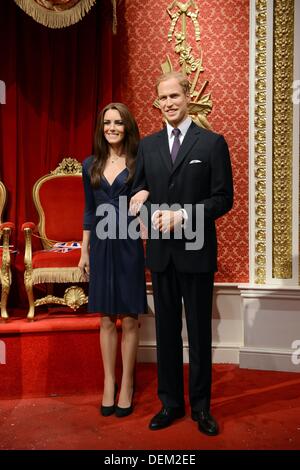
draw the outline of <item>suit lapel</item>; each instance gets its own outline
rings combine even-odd
[[[159,149],[162,159],[168,170],[171,174],[172,168],[172,163],[170,153],[168,138],[167,132],[167,128],[165,127],[158,135],[158,145]]]
[[[186,156],[191,149],[197,141],[201,132],[201,130],[196,124],[192,122],[185,136],[181,145],[174,164],[173,167],[171,164],[171,168],[172,174],[179,167],[184,160]],[[169,151],[169,153],[169,158],[171,162],[170,153]]]

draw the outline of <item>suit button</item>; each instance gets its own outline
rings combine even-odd
[[[169,185],[169,189],[172,189],[173,188],[175,184],[173,183],[172,183]]]

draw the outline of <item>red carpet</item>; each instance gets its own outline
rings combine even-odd
[[[99,346],[99,319],[97,315],[67,315],[39,315],[36,322],[28,322],[24,319],[13,319],[0,325],[0,340],[6,345],[6,364],[0,363],[0,449],[80,449],[143,450],[260,449],[300,449],[300,374],[239,369],[236,365],[213,365],[212,413],[220,424],[220,436],[208,437],[199,432],[196,423],[191,420],[188,404],[188,369],[185,367],[185,376],[187,412],[185,418],[177,421],[169,428],[155,432],[148,430],[149,419],[161,408],[156,393],[156,364],[138,364],[134,414],[122,419],[113,416],[105,418],[100,415],[98,409],[101,398],[102,370]]]
[[[99,394],[87,394],[59,397],[12,400],[1,400],[0,423],[0,449],[103,449],[122,450],[145,449],[172,450],[212,449],[300,449],[300,378],[299,374],[244,370],[232,365],[214,365],[213,384],[212,412],[220,424],[221,434],[216,437],[207,437],[199,432],[195,423],[190,419],[190,411],[188,407],[186,417],[174,423],[171,427],[155,432],[148,430],[148,422],[160,406],[156,396],[156,366],[152,364],[139,364],[137,371],[137,388],[134,412],[131,416],[121,419],[114,416],[103,418],[97,410],[101,398]]]

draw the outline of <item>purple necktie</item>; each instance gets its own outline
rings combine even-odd
[[[171,152],[171,158],[174,165],[174,163],[176,158],[181,144],[180,143],[179,134],[180,136],[181,132],[180,129],[176,128],[175,127],[172,131],[172,133],[174,136],[174,140]]]

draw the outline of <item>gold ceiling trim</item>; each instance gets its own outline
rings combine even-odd
[[[291,98],[291,92],[293,81],[294,28],[294,0],[275,0],[274,5],[274,66],[273,77],[273,177],[272,181],[273,187],[273,239],[272,274],[275,279],[292,279],[292,187],[293,165],[293,104]]]
[[[266,42],[267,4],[267,0],[256,0],[256,37],[255,60],[255,154],[254,161],[255,183],[255,283],[260,284],[265,284],[266,280]]]
[[[70,26],[80,21],[90,10],[96,3],[96,0],[73,0],[57,2],[46,0],[14,0],[17,5],[26,13],[39,23],[47,27],[55,29],[58,28],[62,28]],[[117,19],[116,10],[116,4],[117,0],[111,0],[113,8],[113,32],[116,32]]]

